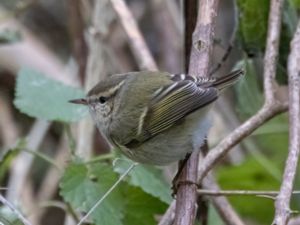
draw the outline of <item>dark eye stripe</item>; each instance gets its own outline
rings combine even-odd
[[[108,97],[102,96],[101,95],[98,99],[101,104],[103,104],[107,101]]]

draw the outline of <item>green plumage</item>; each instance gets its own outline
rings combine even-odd
[[[88,94],[86,101],[89,106],[91,114],[99,129],[107,138],[112,144],[120,148],[127,156],[136,161],[153,164],[162,165],[181,159],[189,152],[198,147],[203,141],[209,128],[210,124],[206,118],[209,107],[218,97],[220,91],[236,82],[242,73],[240,70],[218,79],[206,79],[182,75],[174,75],[163,72],[153,72],[147,71],[126,73],[128,74],[113,75],[95,86]]]

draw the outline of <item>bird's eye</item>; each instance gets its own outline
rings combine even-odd
[[[99,97],[99,101],[102,105],[103,104],[107,101],[107,97],[103,96],[101,96]]]

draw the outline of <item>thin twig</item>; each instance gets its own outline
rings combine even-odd
[[[130,172],[133,168],[139,164],[137,163],[133,163],[119,178],[110,188],[97,202],[88,212],[79,222],[77,225],[81,225],[91,214],[105,199],[116,187]]]
[[[131,49],[140,69],[143,70],[158,70],[158,69],[153,58],[148,50],[147,46],[143,37],[140,32],[136,22],[133,16],[124,1],[125,0],[111,0],[112,5],[115,10],[128,38]]]
[[[253,190],[212,190],[204,189],[200,189],[196,192],[200,195],[219,196],[254,196],[252,195],[260,197],[263,196],[269,196],[276,197],[279,193],[279,191],[269,191],[265,190],[261,191]],[[296,195],[300,194],[300,191],[293,191],[292,194]]]
[[[12,210],[23,223],[23,224],[27,225],[31,225],[31,223],[21,214],[22,213],[18,211],[16,207],[13,207],[15,206],[11,203],[0,194],[0,202],[4,205],[5,205]],[[1,225],[1,220],[0,223]]]
[[[290,200],[293,188],[293,187],[298,161],[299,156],[300,140],[300,76],[300,22],[299,20],[296,32],[293,39],[291,43],[291,52],[288,59],[289,89],[289,151],[283,176],[283,180],[281,186],[279,195],[277,197],[275,204],[275,215],[273,223],[275,225],[283,225],[287,224],[291,213],[290,206]]]

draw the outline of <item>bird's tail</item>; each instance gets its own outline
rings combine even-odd
[[[216,79],[211,85],[211,86],[216,87],[218,90],[222,90],[232,85],[238,81],[243,74],[244,76],[244,71],[241,69],[237,70],[236,70],[224,76],[217,78]]]

